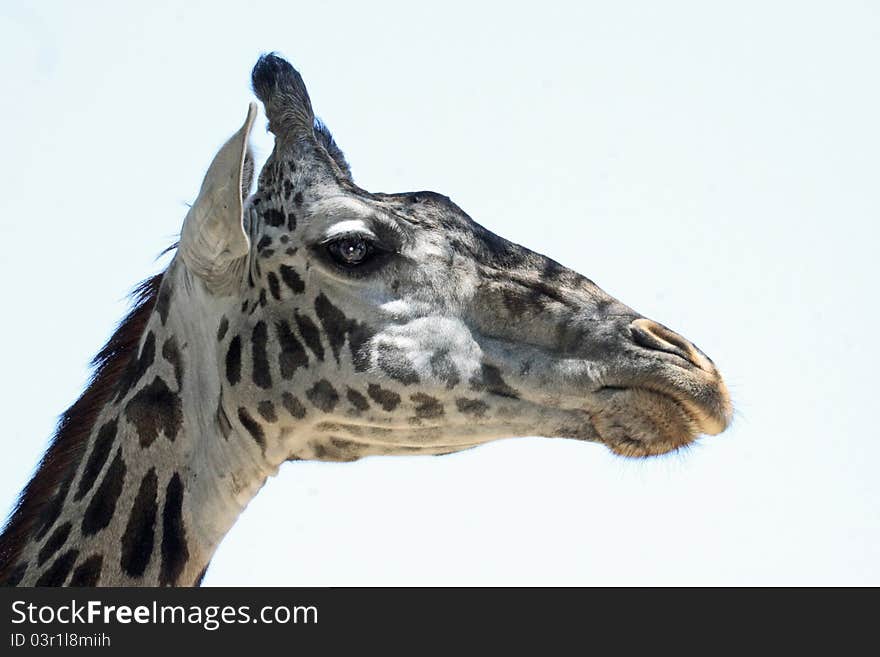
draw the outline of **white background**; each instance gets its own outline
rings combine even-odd
[[[205,581],[207,585],[880,584],[877,400],[877,293],[880,10],[871,2],[593,3],[230,2],[172,3],[7,2],[0,7],[0,123],[3,139],[0,175],[2,457],[0,461],[0,500],[4,514],[29,476],[61,411],[75,399],[87,378],[87,363],[126,311],[125,293],[164,263],[154,257],[174,239],[211,156],[245,117],[251,68],[260,52],[277,49],[302,71],[316,108],[346,152],[358,184],[375,192],[432,189],[448,195],[486,227],[580,271],[635,309],[682,332],[716,360],[730,387],[738,413],[733,428],[682,453],[648,461],[621,460],[599,445],[544,439],[508,440],[449,457],[371,458],[352,464],[288,463],[252,503],[220,548]],[[271,136],[259,129],[253,140],[262,159],[271,151]]]

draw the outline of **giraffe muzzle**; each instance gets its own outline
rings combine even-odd
[[[659,389],[654,385],[644,386],[667,395],[676,401],[698,425],[702,433],[713,435],[723,432],[731,422],[732,406],[728,390],[720,374],[711,359],[687,339],[661,324],[646,318],[638,318],[631,322],[630,327],[632,338],[635,344],[659,357],[664,363],[664,380]]]
[[[675,355],[707,373],[718,374],[712,361],[689,341],[680,335],[660,324],[645,318],[635,319],[630,325],[633,339],[638,345],[647,349]]]

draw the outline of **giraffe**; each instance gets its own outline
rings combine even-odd
[[[598,442],[625,457],[647,457],[680,449],[704,434],[719,434],[730,422],[732,407],[725,384],[711,360],[684,337],[630,309],[583,276],[483,228],[448,198],[434,192],[370,193],[355,184],[345,157],[315,113],[300,74],[284,58],[268,53],[253,67],[252,83],[276,142],[251,195],[254,166],[247,142],[258,108],[251,102],[244,125],[220,148],[184,221],[175,254],[167,268],[135,290],[133,309],[95,358],[93,376],[80,398],[61,416],[55,436],[13,510],[0,537],[0,582],[7,585],[138,586],[198,586],[217,546],[261,486],[288,460],[350,461],[371,455],[449,454],[504,437],[539,436]]]

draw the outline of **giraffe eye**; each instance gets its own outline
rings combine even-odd
[[[340,265],[346,267],[355,267],[362,264],[370,259],[375,250],[373,243],[363,237],[350,235],[338,238],[326,243],[325,247],[332,258]]]

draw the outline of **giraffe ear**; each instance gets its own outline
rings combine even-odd
[[[245,256],[249,253],[250,243],[243,227],[243,190],[250,185],[246,163],[248,156],[248,139],[257,111],[256,103],[250,103],[244,124],[220,149],[207,171],[198,196],[185,218],[180,239],[179,252],[191,273],[200,278],[211,291],[220,294],[231,293],[240,281],[237,275],[243,271]]]

